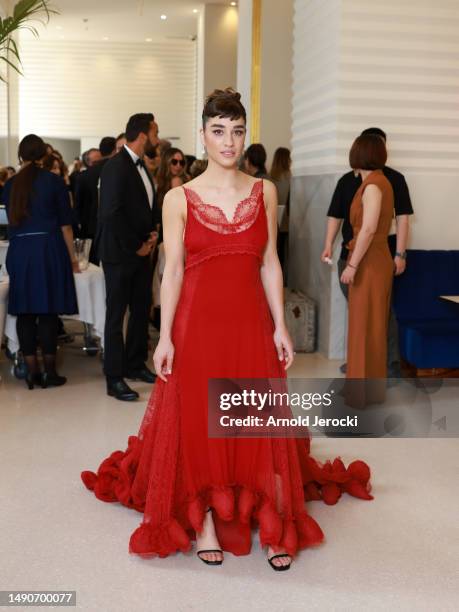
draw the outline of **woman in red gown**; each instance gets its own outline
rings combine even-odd
[[[82,471],[83,482],[101,501],[119,502],[144,514],[142,522],[131,536],[129,551],[144,557],[166,556],[177,551],[188,552],[196,539],[199,558],[209,564],[222,564],[224,550],[239,556],[250,553],[252,528],[258,527],[261,546],[266,546],[269,563],[276,571],[288,569],[298,550],[319,544],[325,537],[317,522],[306,512],[305,501],[320,499],[333,505],[344,491],[363,499],[371,499],[368,465],[356,460],[346,468],[340,458],[321,464],[310,456],[310,438],[209,438],[207,428],[208,378],[284,378],[293,360],[292,343],[284,322],[282,273],[276,251],[277,212],[276,187],[268,180],[251,178],[237,169],[246,134],[246,116],[239,94],[229,89],[210,94],[204,107],[202,137],[209,159],[207,171],[184,186],[173,189],[165,196],[163,208],[164,243],[166,262],[161,289],[162,317],[160,339],[153,358],[158,377],[137,436],[129,436],[127,451],[114,451],[100,466],[97,473]]]

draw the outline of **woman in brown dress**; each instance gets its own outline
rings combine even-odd
[[[346,267],[343,272],[341,279],[343,283],[349,284],[349,319],[348,332],[347,379],[386,379],[387,330],[390,308],[390,300],[393,278],[393,262],[388,246],[387,238],[390,230],[393,216],[394,202],[392,186],[382,171],[387,158],[386,148],[383,139],[375,135],[363,135],[356,139],[350,151],[350,166],[362,176],[362,183],[353,200],[350,212],[350,219],[353,230],[353,239],[348,244],[349,254]]]

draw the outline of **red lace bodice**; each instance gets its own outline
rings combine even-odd
[[[250,195],[238,203],[232,220],[229,221],[223,211],[216,205],[204,203],[199,195],[191,189],[183,186],[187,202],[187,217],[184,240],[186,255],[185,270],[213,256],[230,253],[246,253],[253,254],[261,260],[268,237],[267,222],[263,196],[263,180],[259,180],[253,185]]]

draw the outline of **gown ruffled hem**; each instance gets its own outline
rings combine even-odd
[[[275,500],[269,499],[265,492],[254,490],[243,483],[233,483],[224,486],[210,485],[177,504],[171,516],[165,521],[154,525],[144,520],[130,537],[129,552],[145,558],[167,556],[178,551],[189,552],[196,534],[201,532],[206,508],[210,505],[214,511],[214,518],[224,531],[225,525],[237,525],[237,529],[246,532],[246,541],[250,541],[250,530],[258,526],[260,546],[270,546],[274,549],[285,549],[293,558],[300,549],[319,545],[324,541],[324,535],[319,525],[305,510],[284,517],[276,510]],[[336,504],[344,492],[361,499],[371,500],[370,468],[361,460],[352,461],[347,468],[339,457],[332,462],[328,460],[323,464],[308,455],[301,458],[303,488],[305,501],[320,500],[329,505]],[[126,452],[117,450],[102,462],[97,472],[83,471],[80,475],[86,488],[93,491],[97,498],[106,502],[117,502],[141,512],[145,510],[145,495],[137,494],[133,485],[144,442],[138,436],[129,436]],[[237,555],[250,553],[250,546],[232,547],[230,538],[227,542],[220,540],[221,548]]]

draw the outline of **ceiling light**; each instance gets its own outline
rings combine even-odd
[[[193,13],[195,14],[198,13],[198,9],[194,8],[196,9],[193,9]]]
[[[107,37],[103,37],[104,42],[105,41],[108,41],[110,39]]]
[[[152,42],[152,38],[147,38],[146,37],[145,42]]]
[[[167,19],[167,15],[163,14],[160,16],[161,20],[165,20]]]
[[[235,6],[237,5],[237,2],[233,2],[235,1],[231,2],[230,1],[230,5],[234,7]]]

